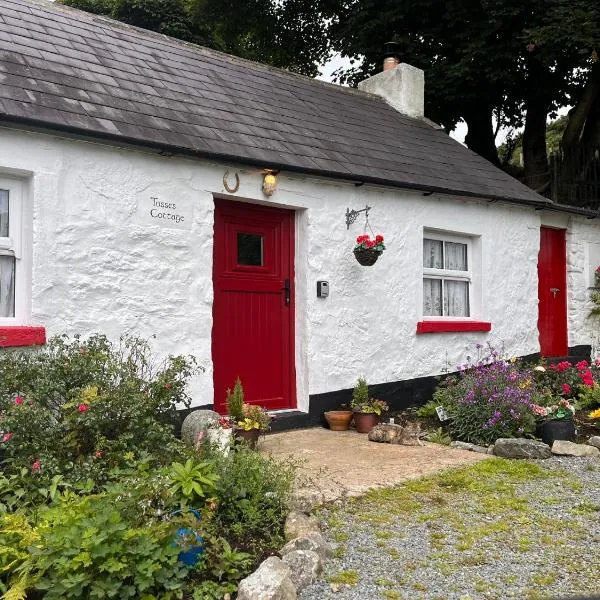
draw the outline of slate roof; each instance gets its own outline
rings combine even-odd
[[[401,115],[378,97],[367,93],[322,82],[233,57],[43,0],[0,0],[0,121],[58,130],[236,162],[394,186],[536,204],[549,202],[428,123]]]

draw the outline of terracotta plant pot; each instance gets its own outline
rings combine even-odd
[[[237,429],[234,431],[234,435],[237,439],[242,440],[246,443],[252,448],[255,448],[262,432],[258,429],[251,429],[247,431],[242,429]]]
[[[324,413],[324,415],[332,431],[344,431],[349,429],[351,420],[353,416],[353,412],[349,410],[339,410],[337,411],[328,411]]]
[[[559,440],[574,441],[576,432],[574,422],[570,419],[562,419],[560,420],[550,420],[544,421],[537,426],[536,430],[536,434],[541,438],[543,442],[551,446],[555,440]]]
[[[355,427],[357,432],[362,433],[369,433],[373,427],[380,423],[380,417],[375,413],[368,413],[356,411],[354,413],[354,421]]]

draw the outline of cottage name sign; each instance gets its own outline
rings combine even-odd
[[[145,193],[138,196],[136,220],[142,224],[150,224],[165,228],[178,229],[191,229],[193,218],[193,203],[191,198],[179,198],[175,200],[157,193]]]

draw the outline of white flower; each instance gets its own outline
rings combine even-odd
[[[543,372],[547,371],[546,370],[543,366],[539,365],[534,368],[534,371]]]

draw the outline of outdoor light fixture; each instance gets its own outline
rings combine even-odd
[[[264,195],[270,197],[274,192],[276,188],[277,182],[277,171],[267,170],[264,174],[263,178],[263,182],[262,189]]]

